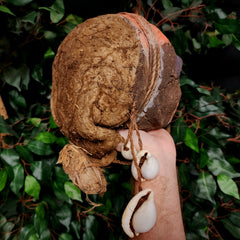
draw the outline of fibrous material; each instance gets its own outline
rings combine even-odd
[[[130,13],[120,13],[118,14],[108,14],[89,19],[79,25],[69,33],[59,47],[53,65],[52,93],[51,98],[51,108],[54,119],[64,135],[69,139],[69,143],[60,153],[59,160],[63,165],[65,171],[76,185],[86,193],[102,193],[106,191],[106,181],[101,167],[107,166],[116,159],[116,146],[123,140],[117,130],[124,128],[128,128],[133,118],[138,128],[147,131],[164,127],[169,124],[176,110],[181,96],[181,92],[178,80],[181,68],[181,61],[168,39],[163,35],[161,31],[139,15]]]

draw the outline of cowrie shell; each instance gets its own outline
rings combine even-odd
[[[125,233],[131,238],[135,236],[137,236],[141,233],[148,232],[154,225],[156,221],[157,216],[156,209],[154,201],[154,194],[152,190],[150,189],[146,189],[142,191],[141,191],[132,198],[125,209],[125,210],[122,217],[122,226]]]
[[[159,171],[159,163],[157,159],[147,150],[142,150],[136,155],[137,161],[137,163],[140,168],[142,177],[143,179],[140,180],[146,179],[149,180],[155,178],[157,175]],[[137,169],[133,160],[131,167],[131,171],[133,176],[135,180],[138,180],[138,176]]]
[[[131,144],[129,140],[125,146],[124,147],[124,143],[122,146],[121,153],[124,158],[128,160],[132,160],[133,159],[133,155],[131,149]],[[136,156],[137,154],[137,152],[134,146],[134,152]]]

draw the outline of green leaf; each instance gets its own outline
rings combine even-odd
[[[19,110],[23,109],[26,109],[27,108],[27,104],[25,98],[19,94],[16,90],[13,90],[9,92],[9,102],[12,108],[17,112],[22,112]]]
[[[193,129],[187,128],[186,130],[186,134],[184,140],[185,145],[187,146],[198,153],[199,153],[198,139],[197,137],[192,130]]]
[[[86,225],[86,231],[83,236],[83,239],[86,240],[94,240],[95,238],[94,236],[96,231],[97,231],[98,226],[98,222],[97,222],[95,217],[91,215],[89,215],[86,220],[85,227]]]
[[[5,6],[0,6],[0,11],[6,13],[7,13],[11,15],[16,16],[10,9]]]
[[[178,174],[180,182],[182,186],[187,186],[189,185],[190,177],[189,171],[185,163],[181,163],[181,164],[178,169]]]
[[[0,133],[6,133],[14,136],[18,138],[18,136],[16,132],[9,126],[2,116],[0,116]]]
[[[216,203],[214,197],[217,188],[216,183],[212,175],[207,172],[201,172],[197,180],[197,186],[196,193],[195,193],[197,197],[210,201],[211,203],[215,205]]]
[[[35,65],[35,66],[31,74],[32,78],[36,80],[37,82],[42,83],[43,74],[43,70],[41,66],[39,65]]]
[[[25,122],[32,125],[36,127],[40,127],[39,126],[41,122],[41,118],[30,118]]]
[[[65,205],[64,205],[56,212],[56,216],[57,216],[60,223],[67,228],[68,231],[69,229],[69,228],[72,216],[72,213],[70,209],[66,203]]]
[[[239,33],[240,29],[240,27],[239,20],[231,18],[227,18],[223,19],[218,19],[218,22],[214,22],[216,23],[214,24],[216,28],[220,33],[225,34]]]
[[[193,7],[195,7],[201,4],[202,4],[202,0],[193,0],[190,6]]]
[[[62,233],[59,237],[59,240],[73,240],[73,238],[70,234],[66,233]]]
[[[198,50],[201,49],[201,44],[194,38],[192,38],[192,41],[194,49]]]
[[[22,88],[27,90],[30,79],[29,72],[30,74],[29,68],[25,65],[24,64],[17,68],[10,67],[6,69],[5,70],[3,74],[3,78],[5,82],[14,87],[16,87],[19,92],[23,89]]]
[[[10,238],[12,234],[11,235],[12,230],[15,226],[15,224],[11,222],[9,222],[4,218],[5,219],[1,218],[0,219],[0,227],[1,239],[4,240],[12,239]]]
[[[63,18],[64,14],[64,7],[63,0],[55,0],[55,1],[51,7],[39,7],[39,9],[43,9],[49,11],[50,13],[50,18],[53,23],[57,23]]]
[[[188,128],[188,127],[184,121],[184,118],[180,117],[182,118],[177,119],[172,126],[172,131],[171,133],[173,137],[175,143],[178,143],[183,142],[186,135],[186,131]]]
[[[66,20],[67,22],[72,24],[76,26],[81,23],[83,22],[83,18],[80,17],[76,15],[70,14],[66,17]]]
[[[25,186],[24,191],[28,194],[36,199],[39,199],[39,196],[41,188],[40,184],[38,182],[33,176],[29,175],[27,176],[26,177],[25,182]]]
[[[0,158],[4,161],[3,162],[6,164],[12,167],[13,167],[19,164],[19,158],[20,160],[18,153],[13,149],[9,149],[5,148],[5,150],[4,148],[0,154]]]
[[[49,49],[46,51],[44,55],[44,59],[51,58],[52,58],[56,55],[55,54],[51,48],[47,48]]]
[[[208,163],[209,162],[209,158],[207,152],[204,148],[201,148],[200,151],[200,161],[199,166],[200,168],[204,168]]]
[[[50,230],[48,228],[48,223],[46,219],[45,220],[45,216],[44,203],[43,202],[39,204],[38,205],[36,209],[36,213],[34,217],[34,225],[37,237],[38,240],[47,240],[51,238],[50,235]]]
[[[36,137],[36,140],[40,141],[44,143],[50,144],[55,142],[57,138],[56,136],[49,132],[43,132],[39,133]]]
[[[55,122],[51,114],[49,121],[49,127],[50,129],[54,129],[58,128],[58,126]]]
[[[196,115],[199,116],[203,116],[210,115],[218,113],[222,113],[224,112],[222,108],[222,107],[217,104],[217,99],[212,99],[212,96],[201,96],[196,102],[198,106],[197,112]]]
[[[75,240],[76,238],[79,239],[80,239],[80,237],[81,223],[78,221],[71,221],[71,224],[70,225],[71,229],[76,236]]]
[[[7,180],[7,173],[5,169],[1,169],[0,172],[0,192],[5,188]]]
[[[218,38],[216,38],[218,37],[214,35],[214,36],[209,37],[209,47],[212,48],[217,48],[221,46],[224,46],[225,45],[223,41]]]
[[[27,224],[29,225],[26,225],[21,228],[20,235],[20,239],[23,240],[29,240],[30,238],[35,232],[34,226],[31,224]]]
[[[171,1],[169,0],[163,0],[161,1],[165,10],[166,9],[173,7],[173,5]]]
[[[54,153],[50,146],[51,145],[49,145],[37,140],[33,140],[28,143],[27,148],[32,152],[38,155],[42,156],[46,156],[50,155]]]
[[[240,163],[240,159],[235,157],[231,157],[226,160],[231,164],[239,164]]]
[[[41,181],[45,181],[49,179],[52,175],[52,169],[51,162],[47,161],[35,161],[33,162],[32,162],[30,167],[32,171],[32,175],[37,179]]]
[[[10,184],[10,187],[13,192],[17,195],[19,195],[19,192],[22,187],[23,187],[24,181],[24,170],[22,165],[20,164],[17,165],[12,168],[14,173],[14,177]]]
[[[222,174],[226,175],[231,178],[238,177],[240,177],[240,173],[236,172],[232,166],[224,157],[224,155],[221,149],[219,148],[210,148],[208,151],[209,161],[207,165],[208,169],[216,176]]]
[[[82,202],[81,193],[80,189],[75,185],[71,182],[65,182],[64,187],[64,189],[69,198],[75,200]]]
[[[25,146],[17,145],[16,148],[16,150],[21,158],[26,161],[30,163],[33,162],[34,159],[32,154]]]
[[[224,227],[228,230],[231,235],[237,239],[240,239],[240,227],[237,226],[232,223],[229,219],[225,218],[220,221],[222,222]]]
[[[230,178],[226,175],[221,174],[217,176],[217,182],[222,192],[226,194],[234,197],[238,199],[240,199],[239,197],[238,188],[235,182]]]
[[[6,69],[3,74],[3,78],[5,82],[12,86],[17,88],[20,93],[21,89],[21,77],[18,70],[12,67],[10,67]]]
[[[31,0],[8,0],[6,1],[16,6],[23,6],[33,1]]]
[[[35,22],[38,16],[39,16],[39,12],[33,11],[29,13],[22,18],[22,21],[25,22],[32,24],[35,24]]]
[[[70,203],[71,201],[68,196],[65,192],[64,187],[64,185],[60,182],[53,181],[52,186],[53,191],[56,197],[60,200]]]
[[[50,12],[50,17],[52,22],[55,23],[59,22],[63,17],[64,15],[64,5],[63,0],[55,0],[54,4],[51,7],[52,10],[54,10]]]
[[[228,219],[235,225],[239,227],[240,227],[240,212],[232,212],[228,215]]]

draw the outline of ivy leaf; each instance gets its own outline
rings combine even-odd
[[[50,155],[54,153],[50,146],[51,145],[49,145],[37,140],[33,140],[29,142],[27,146],[30,151],[36,154],[41,156],[45,156]]]
[[[219,32],[223,34],[227,34],[238,33],[240,31],[240,27],[239,20],[231,18],[226,18],[224,19],[218,19],[218,22],[214,22],[216,23],[214,24],[216,28]]]
[[[169,0],[163,0],[161,1],[165,10],[166,9],[173,7],[173,5],[171,1]]]
[[[18,70],[12,67],[10,67],[6,69],[3,74],[3,78],[5,82],[12,86],[16,87],[20,93],[21,89],[20,85],[21,83],[21,77]]]
[[[30,238],[35,232],[34,226],[31,224],[27,225],[26,225],[21,228],[20,235],[20,239],[23,240],[29,240]]]
[[[40,127],[39,126],[41,122],[41,118],[30,118],[25,122],[32,125],[36,127]]]
[[[177,120],[173,125],[172,127],[172,131],[171,133],[175,142],[178,143],[183,142],[186,135],[186,131],[188,128],[185,122],[184,123],[184,119],[182,117],[178,119]]]
[[[49,127],[50,129],[54,129],[58,128],[58,126],[55,122],[51,114],[49,121]]]
[[[56,0],[51,7],[39,7],[39,9],[44,9],[50,12],[50,18],[53,23],[57,23],[63,18],[64,14],[64,5],[63,0]]]
[[[190,177],[189,171],[185,163],[183,163],[179,166],[178,171],[179,179],[181,183],[182,186],[187,186],[189,185]]]
[[[31,0],[8,0],[6,1],[16,6],[22,6],[26,5],[31,2],[33,1]]]
[[[199,153],[198,139],[196,135],[194,133],[190,128],[187,128],[186,131],[186,133],[184,141],[185,145],[187,146],[198,153]]]
[[[10,187],[13,192],[17,195],[19,195],[19,192],[22,187],[23,187],[24,181],[24,170],[22,165],[20,164],[17,165],[12,168],[14,173],[14,177],[10,184]]]
[[[7,124],[6,120],[4,120],[3,116],[0,116],[0,133],[3,133],[10,134],[18,138],[18,136],[16,132]]]
[[[43,132],[39,133],[36,137],[36,140],[40,141],[44,143],[50,144],[55,142],[57,139],[57,137],[51,133],[49,132]]]
[[[59,240],[73,240],[73,239],[72,235],[71,235],[67,233],[63,233],[59,236]]]
[[[63,205],[56,213],[56,217],[57,216],[60,223],[67,228],[68,231],[69,229],[69,228],[72,216],[72,213],[68,205],[67,204]]]
[[[215,201],[214,196],[216,192],[217,186],[216,188],[216,183],[212,175],[207,172],[201,172],[197,180],[197,187],[198,187],[196,191],[197,191],[197,197],[208,200],[209,201],[215,205],[216,204]]]
[[[33,79],[34,79],[38,82],[41,83],[41,81],[43,77],[43,70],[41,66],[37,64],[34,68],[31,75]]]
[[[9,149],[5,148],[5,150],[4,148],[0,154],[0,157],[5,163],[6,164],[12,167],[13,167],[19,164],[19,156],[17,152],[13,149]]]
[[[228,230],[231,235],[237,239],[240,239],[240,227],[237,226],[232,223],[229,219],[225,218],[226,219],[222,219],[221,222],[222,222],[224,227]]]
[[[33,157],[32,153],[24,146],[18,145],[16,146],[16,150],[20,157],[24,160],[30,163],[33,162]]]
[[[51,162],[47,161],[36,161],[32,162],[30,167],[32,171],[32,175],[37,179],[41,181],[45,181],[49,179],[51,177],[52,173],[52,169]]]
[[[3,78],[5,82],[14,87],[16,87],[19,92],[23,89],[28,89],[28,85],[30,80],[30,77],[29,72],[30,74],[29,68],[25,65],[24,64],[17,68],[10,67],[5,70],[3,74]]]
[[[38,16],[39,16],[39,12],[33,11],[29,13],[22,18],[22,21],[25,22],[32,24],[35,24],[35,22]]]
[[[1,169],[3,170],[0,170],[0,192],[5,188],[7,180],[7,173],[5,169]]]
[[[39,196],[41,188],[40,184],[38,182],[33,176],[29,175],[27,176],[26,177],[25,182],[25,186],[24,191],[28,194],[36,199],[39,199]]]
[[[222,174],[226,175],[231,178],[238,177],[240,177],[240,173],[237,173],[232,166],[224,157],[222,150],[219,148],[210,148],[208,151],[209,161],[207,165],[208,169],[216,176]]]
[[[217,182],[222,192],[226,194],[234,197],[238,199],[240,199],[238,191],[238,188],[235,182],[230,178],[226,175],[221,174],[217,176]]]
[[[209,162],[209,158],[207,152],[204,148],[201,148],[200,151],[200,161],[199,166],[200,168],[204,168],[208,163]]]
[[[216,38],[218,37],[214,35],[214,36],[209,37],[209,47],[212,48],[217,48],[221,46],[224,46],[225,45],[223,41],[218,38]]]
[[[34,218],[34,225],[37,237],[37,239],[42,240],[46,240],[50,239],[50,232],[48,228],[48,223],[46,219],[45,218],[45,212],[43,202],[39,204],[38,204]]]
[[[6,13],[7,13],[11,15],[16,16],[10,9],[5,6],[0,6],[0,11]]]
[[[44,59],[51,58],[53,58],[55,55],[54,51],[50,48],[45,52],[44,57]]]
[[[81,193],[80,189],[75,185],[71,182],[65,182],[64,187],[64,189],[69,198],[75,200],[82,202]]]

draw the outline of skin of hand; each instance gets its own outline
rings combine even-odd
[[[148,132],[140,131],[139,130],[144,150],[147,150],[159,160],[159,172],[156,178],[142,182],[142,189],[151,188],[154,192],[154,196],[157,213],[157,219],[155,225],[149,232],[141,234],[133,239],[138,240],[186,240],[182,218],[177,172],[176,163],[176,151],[174,142],[170,134],[165,129],[160,129]],[[139,151],[138,137],[135,131],[133,133],[133,140],[135,148]],[[128,134],[128,130],[120,130],[119,133],[126,139]],[[134,191],[136,195],[137,192],[137,185],[135,182]],[[117,149],[119,152],[122,146],[119,144]]]

